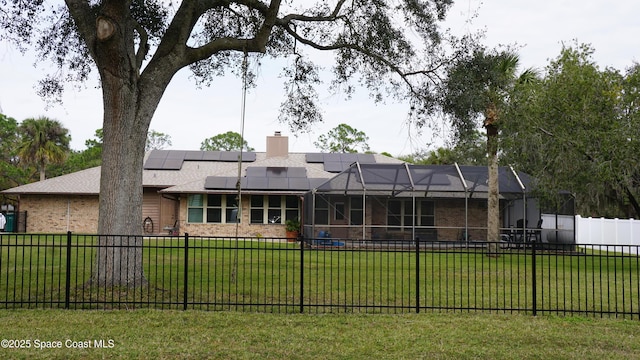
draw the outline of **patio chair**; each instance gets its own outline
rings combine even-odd
[[[167,226],[163,227],[164,232],[165,231],[168,231],[168,235],[178,235],[179,233],[179,227],[178,220],[175,220],[173,226]]]
[[[524,243],[526,240],[528,234],[526,229],[528,224],[528,221],[524,219],[518,219],[516,222],[515,234],[514,238],[514,242],[519,243]]]
[[[528,236],[529,237],[533,236],[533,238],[537,243],[541,242],[541,235],[543,219],[541,217],[538,221],[535,229],[531,230]]]

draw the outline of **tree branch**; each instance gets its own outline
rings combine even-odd
[[[95,60],[96,56],[95,50],[96,34],[96,17],[93,11],[87,1],[79,0],[64,0],[74,21],[79,30],[79,33],[83,38],[87,46],[88,51]]]
[[[237,3],[242,4],[263,14],[265,18],[263,24],[257,32],[255,38],[242,39],[227,37],[217,39],[197,48],[186,48],[186,57],[187,63],[193,63],[207,58],[218,52],[226,50],[230,50],[266,53],[266,45],[272,32],[273,27],[278,23],[277,15],[281,4],[281,0],[273,0],[268,7],[264,4],[258,1],[238,1]]]
[[[140,37],[140,42],[138,50],[136,54],[136,66],[138,70],[142,67],[142,64],[149,50],[148,43],[148,33],[137,21],[133,20],[135,28],[138,33]]]
[[[410,71],[406,72],[394,63],[381,55],[360,46],[356,44],[340,43],[329,45],[323,45],[316,43],[301,36],[290,27],[291,23],[287,23],[281,22],[284,28],[290,35],[303,44],[322,51],[328,51],[344,49],[348,49],[353,50],[371,58],[383,64],[393,72],[397,74],[408,87],[411,93],[418,95],[420,94],[410,80],[410,77],[417,75],[425,75],[432,83],[437,83],[437,80],[432,79],[431,76],[437,76],[436,70],[442,66],[442,64],[440,64],[434,68],[415,71]],[[324,21],[319,18],[299,17],[294,15],[289,18],[292,19],[298,19],[303,18],[314,19],[311,21]]]
[[[277,15],[281,4],[281,0],[272,0],[268,10],[264,15],[265,19],[261,27],[258,31],[253,43],[258,52],[265,53],[266,51],[266,45],[270,36],[272,29],[275,25],[277,20]]]

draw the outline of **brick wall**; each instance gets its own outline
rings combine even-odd
[[[236,237],[236,224],[197,223],[187,223],[187,196],[181,197],[179,215],[179,234],[189,233],[190,236],[223,236]],[[237,224],[237,234],[241,237],[285,238],[285,224],[249,224],[249,197],[242,197],[242,216],[241,223]]]
[[[444,199],[436,201],[435,207],[435,223],[438,228],[438,240],[461,240],[463,231],[465,224],[465,204],[464,199]],[[486,200],[469,200],[468,205],[468,214],[469,240],[486,240],[486,224],[487,220],[486,207]]]
[[[32,233],[58,233],[70,231],[78,233],[97,233],[98,223],[98,196],[79,196],[39,195],[21,195],[20,200],[20,211],[27,211],[27,226],[26,231]]]
[[[98,224],[98,196],[22,195],[20,201],[20,211],[27,211],[27,232],[38,233],[59,233],[69,231],[80,233],[96,233]],[[435,222],[438,229],[438,240],[459,240],[464,226],[465,208],[463,199],[435,200]],[[194,236],[236,236],[236,224],[190,224],[186,223],[187,213],[186,195],[180,203],[179,220],[179,231],[181,235],[186,232]],[[242,220],[238,227],[237,236],[277,238],[285,238],[285,226],[281,224],[249,224],[248,198],[243,198],[243,205]],[[468,213],[469,233],[471,240],[486,240],[486,200],[470,200]],[[378,224],[386,222],[384,207],[368,202],[367,207],[367,222]],[[349,237],[357,238],[362,237],[362,231],[360,227],[350,229]],[[366,232],[367,237],[372,238],[376,231],[368,228]],[[156,229],[156,232],[162,233],[162,229]],[[384,227],[378,227],[380,231],[384,231]],[[375,209],[384,211],[380,212],[371,211]]]

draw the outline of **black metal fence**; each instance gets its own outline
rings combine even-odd
[[[383,242],[341,241],[336,243],[318,242],[288,242],[284,239],[171,236],[146,237],[82,235],[69,233],[60,235],[0,234],[0,308],[134,309],[141,308],[220,310],[278,312],[379,312],[468,311],[597,316],[612,316],[640,320],[640,249],[636,246],[604,245],[551,247],[547,244],[533,243],[518,247],[498,242],[498,252],[487,252],[488,243],[426,242]]]

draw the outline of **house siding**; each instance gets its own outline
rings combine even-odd
[[[145,188],[143,194],[143,221],[150,217],[152,226],[145,226],[145,233],[158,234],[162,234],[167,232],[164,228],[170,228],[174,226],[178,209],[178,200],[168,196],[164,196],[158,192],[159,188]]]

